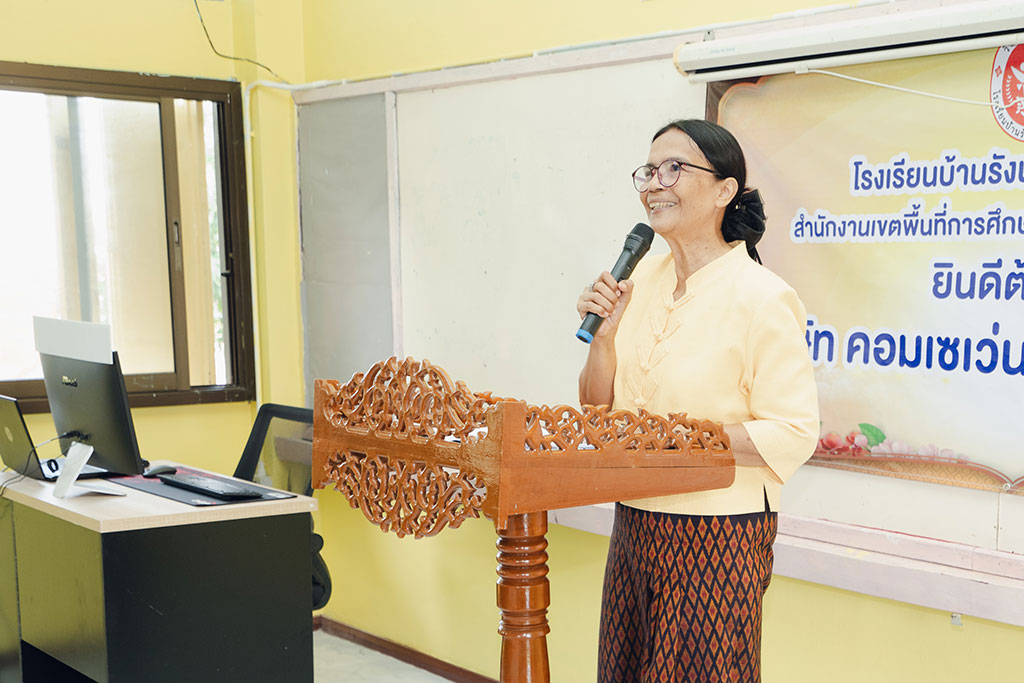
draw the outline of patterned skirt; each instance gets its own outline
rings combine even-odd
[[[598,683],[705,683],[734,682],[751,683],[760,681],[760,656],[762,599],[771,577],[778,514],[770,511],[730,516],[697,516],[650,512],[617,504],[603,588],[598,665]]]

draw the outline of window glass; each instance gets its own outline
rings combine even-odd
[[[178,174],[180,181],[181,222],[188,339],[190,385],[195,386],[218,385],[231,383],[228,349],[229,339],[225,315],[227,310],[225,276],[228,267],[224,260],[222,227],[221,170],[218,153],[220,141],[216,124],[216,110],[212,102],[177,99],[174,103]]]
[[[169,287],[167,236],[159,104],[149,102],[0,91],[0,149],[0,241],[11,246],[0,271],[0,299],[4,304],[5,344],[20,341],[0,357],[0,375],[10,379],[41,378],[41,371],[31,338],[33,315],[106,323],[112,326],[115,347],[119,349],[125,374],[174,372],[174,360]]]
[[[241,86],[234,82],[0,62],[0,392],[21,399],[27,412],[47,410],[38,354],[34,347],[32,316],[39,316],[110,324],[133,406],[253,399],[254,374]]]

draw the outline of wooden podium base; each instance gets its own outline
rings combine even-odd
[[[546,616],[550,600],[546,546],[547,516],[545,512],[509,516],[507,529],[498,529],[497,605],[501,613],[498,632],[502,637],[502,646],[500,682],[548,683],[550,679],[546,638],[550,629]]]

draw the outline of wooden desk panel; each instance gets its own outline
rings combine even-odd
[[[100,682],[119,683],[200,680],[246,681],[263,680],[312,681],[311,563],[309,515],[317,503],[308,497],[198,508],[106,482],[128,496],[109,497],[83,492],[62,500],[52,497],[53,484],[31,480],[14,483],[0,501],[0,544],[14,545],[14,552],[0,556],[0,605],[20,604],[20,641],[24,682],[82,679],[60,662]],[[0,678],[6,683],[6,658],[5,621],[0,621]],[[9,576],[16,567],[17,594]]]
[[[17,683],[21,680],[20,674],[19,651],[20,647],[15,556],[14,551],[13,503],[0,497],[0,681]]]
[[[95,532],[67,522],[35,509],[15,503],[16,554],[22,638],[98,681],[106,667],[103,595],[102,536]]]

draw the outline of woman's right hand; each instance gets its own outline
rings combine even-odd
[[[631,280],[624,280],[618,283],[609,272],[604,271],[593,284],[584,289],[577,302],[577,310],[582,320],[589,313],[594,313],[605,319],[595,334],[595,341],[613,339],[619,323],[626,307],[630,301],[633,289],[633,284]]]

